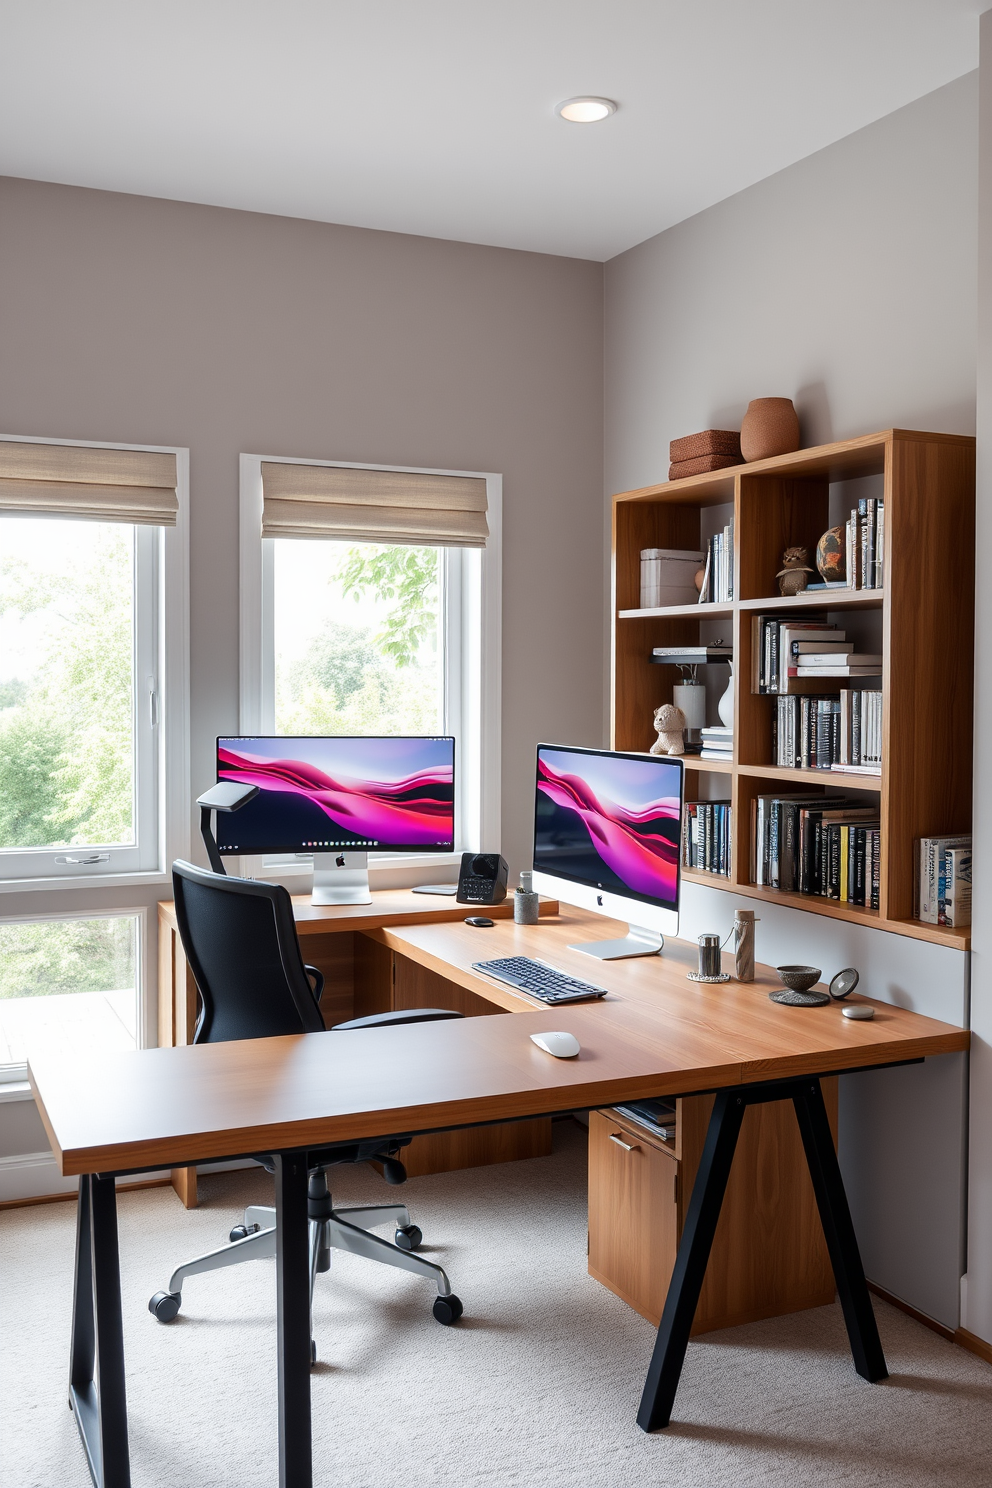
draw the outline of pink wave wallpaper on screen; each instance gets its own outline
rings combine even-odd
[[[339,771],[332,775],[312,761],[289,758],[272,758],[221,744],[218,748],[218,777],[256,785],[268,796],[287,793],[318,808],[333,826],[353,832],[357,837],[378,842],[430,846],[452,836],[452,794],[453,772],[450,764],[413,765],[394,779],[359,777]]]
[[[600,859],[635,893],[674,902],[677,893],[680,807],[679,797],[663,796],[643,800],[645,781],[651,779],[640,762],[615,758],[602,761],[602,779],[596,785],[592,779],[601,769],[595,757],[541,750],[538,765],[538,788],[557,808],[579,816]],[[609,798],[622,795],[632,797],[626,802]],[[583,776],[575,773],[576,764],[583,769]]]

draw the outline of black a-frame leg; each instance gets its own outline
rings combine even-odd
[[[694,1185],[637,1418],[638,1425],[647,1432],[668,1426],[684,1360],[690,1333],[746,1107],[743,1094],[723,1090],[717,1095]]]
[[[819,1080],[806,1080],[793,1093],[793,1100],[857,1372],[871,1383],[886,1379],[888,1373],[827,1116]]]
[[[277,1264],[279,1488],[312,1488],[311,1397],[310,1386],[311,1344],[309,1230],[307,1204],[308,1167],[306,1153],[275,1155]]]
[[[95,1488],[130,1488],[121,1301],[115,1183],[114,1177],[81,1176],[78,1203],[69,1400],[81,1437]]]
[[[887,1371],[818,1078],[722,1090],[716,1098],[636,1421],[647,1432],[668,1426],[692,1326],[746,1106],[792,1098],[857,1369],[864,1378],[874,1382],[886,1378]]]

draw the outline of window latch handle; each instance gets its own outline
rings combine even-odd
[[[158,708],[157,679],[153,676],[149,676],[147,680],[147,685],[149,700],[149,718],[151,727],[156,727],[158,723]]]
[[[89,865],[109,861],[110,854],[97,852],[84,855],[66,855],[56,856],[55,861],[56,865]]]

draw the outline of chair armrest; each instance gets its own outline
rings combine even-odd
[[[325,985],[325,979],[323,974],[319,969],[309,965],[304,965],[304,970],[310,982],[315,1002],[319,1005]]]
[[[462,1018],[463,1014],[449,1010],[422,1008],[386,1012],[350,1020],[334,1025],[331,1031],[344,1031],[356,1029],[395,1026],[399,1025]]]

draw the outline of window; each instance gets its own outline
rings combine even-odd
[[[134,1048],[139,1040],[139,914],[111,915],[0,922],[0,1081],[23,1078],[31,1053],[40,1049],[84,1059],[90,1051]]]
[[[155,746],[157,691],[157,582],[161,541],[160,529],[127,524],[4,515],[0,529],[0,878],[49,877],[97,867],[117,872],[154,868],[158,861],[158,764]]]
[[[166,860],[187,850],[189,812],[186,497],[188,463],[185,452],[0,438],[0,880],[5,888],[70,888],[74,882],[128,882],[138,875],[165,876]]]
[[[318,511],[317,518],[269,521],[271,475],[264,495],[265,529],[295,534],[263,536],[263,473],[277,467],[279,497],[294,488],[295,463],[242,456],[242,730],[247,733],[348,735],[452,733],[456,738],[456,832],[459,851],[499,840],[499,590],[500,478],[454,475],[451,482],[481,486],[489,538],[483,547],[468,518],[466,540],[475,544],[362,541],[362,511],[349,504],[347,524]],[[350,486],[344,497],[350,504],[371,497],[370,534],[385,540],[398,523],[395,506],[377,505],[376,471],[368,467],[307,465],[304,470],[326,476],[368,481],[368,492]],[[400,519],[431,536],[439,528],[410,508]],[[441,511],[440,535],[454,538],[459,512]],[[406,472],[388,471],[394,503]],[[410,472],[415,477],[450,478],[447,472]],[[274,504],[291,509],[290,499]]]
[[[155,955],[148,942],[146,902],[168,884],[167,862],[189,853],[189,822],[187,452],[0,436],[0,886],[4,890],[0,935],[0,1082],[20,1081],[32,1050],[61,1050],[83,1057],[96,1048],[126,1048],[155,1042]],[[90,889],[115,887],[115,910],[95,909]],[[16,912],[30,890],[31,917]]]

